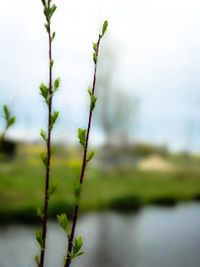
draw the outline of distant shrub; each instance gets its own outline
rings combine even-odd
[[[113,199],[110,203],[110,208],[117,211],[127,212],[128,211],[137,211],[141,208],[142,204],[142,203],[139,197],[135,195],[126,195],[128,196],[124,196]]]
[[[16,152],[16,150],[17,144],[13,141],[7,140],[3,140],[0,145],[0,155],[1,155],[0,159],[5,160],[11,159],[15,156]]]
[[[160,206],[175,206],[177,203],[177,199],[176,201],[175,197],[171,196],[162,196],[152,199],[151,204],[152,204]]]

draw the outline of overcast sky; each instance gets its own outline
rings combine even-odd
[[[78,1],[56,0],[58,8],[53,21],[53,26],[57,33],[53,48],[55,63],[55,77],[60,76],[62,81],[62,85],[55,98],[54,106],[61,111],[61,116],[57,126],[57,135],[71,139],[75,132],[76,127],[85,126],[85,116],[87,109],[87,100],[86,87],[91,84],[93,63],[92,59],[92,48],[91,44],[97,38],[101,23],[106,18],[109,22],[109,28],[105,42],[109,43],[113,50],[116,58],[113,74],[116,83],[128,94],[135,94],[139,100],[138,123],[135,134],[139,140],[168,144],[172,149],[185,149],[200,150],[200,15],[200,0],[170,0],[166,1],[156,0],[126,0],[122,1],[112,0],[92,0]],[[47,81],[47,36],[43,26],[44,19],[40,0],[17,0],[6,1],[0,0],[0,74],[0,105],[6,103],[11,106],[12,110],[17,115],[17,123],[14,129],[9,131],[11,136],[20,136],[26,135],[27,139],[33,139],[37,137],[40,128],[44,128],[46,110],[38,91],[38,84]],[[103,138],[100,132],[93,132],[93,140],[99,142]],[[103,51],[104,44],[102,43],[101,51]],[[109,57],[105,60],[109,61]]]

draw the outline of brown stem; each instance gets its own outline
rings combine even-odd
[[[65,265],[65,267],[69,267],[72,261],[70,256],[72,252],[73,246],[74,236],[77,222],[79,207],[78,200],[77,203],[75,206],[73,213],[72,220],[72,224],[71,231],[68,238],[68,242],[67,257]],[[81,170],[79,180],[81,186],[84,180],[85,172],[87,164],[87,156],[89,139],[91,126],[93,110],[90,108],[88,120],[87,129],[86,139],[86,143],[83,154]],[[97,65],[100,42],[102,37],[103,36],[99,35],[96,51],[97,60],[95,64],[94,71],[93,81],[92,90],[92,95],[94,95],[96,86],[96,81]]]
[[[48,216],[49,196],[49,187],[50,173],[51,153],[51,129],[52,131],[51,125],[52,105],[52,66],[53,65],[49,64],[49,94],[50,96],[48,104],[48,135],[46,144],[47,158],[46,168],[45,183],[45,193],[44,202],[43,207],[44,205],[44,211],[42,219],[42,241],[43,245],[41,249],[40,256],[40,262],[39,266],[42,267],[44,266],[44,262],[46,243],[46,238],[47,228]],[[51,26],[49,21],[48,41],[49,49],[49,62],[51,62],[52,58],[52,49],[51,30]],[[48,1],[48,9],[50,6],[50,1]]]

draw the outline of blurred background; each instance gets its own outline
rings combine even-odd
[[[67,240],[55,220],[56,214],[65,212],[70,216],[74,205],[73,186],[79,175],[82,155],[77,136],[77,128],[86,127],[89,104],[87,89],[91,84],[93,74],[92,43],[97,40],[102,23],[106,18],[109,22],[109,27],[101,46],[97,86],[98,101],[94,113],[90,145],[96,152],[96,156],[87,170],[81,205],[81,212],[77,232],[83,235],[85,242],[84,246],[85,255],[75,261],[73,266],[102,267],[198,267],[200,260],[200,203],[200,55],[200,4],[198,0],[140,1],[89,0],[75,1],[56,1],[57,9],[53,22],[56,37],[53,47],[53,55],[55,63],[54,78],[61,77],[61,88],[55,96],[53,106],[61,112],[53,133],[52,184],[57,184],[58,188],[50,203],[50,217],[46,263],[48,267],[62,266]],[[41,0],[0,1],[1,6],[0,27],[0,91],[0,132],[3,133],[5,126],[2,108],[6,103],[17,118],[16,124],[8,131],[0,153],[0,267],[34,267],[34,255],[39,251],[34,236],[34,230],[40,227],[36,212],[37,208],[42,206],[44,181],[44,170],[39,155],[46,150],[39,134],[41,128],[46,129],[47,110],[38,88],[41,82],[47,83],[48,69],[47,37],[44,26]]]

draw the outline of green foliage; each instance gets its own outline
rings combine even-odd
[[[88,90],[89,95],[91,96],[92,94],[92,88],[89,87]]]
[[[93,111],[95,107],[97,99],[97,97],[96,96],[92,94],[91,97],[91,102],[90,107],[91,111]]]
[[[49,23],[56,9],[57,8],[55,4],[52,5],[54,6],[47,7],[49,6],[45,6],[44,9],[44,14],[48,23]]]
[[[40,263],[39,260],[39,256],[37,254],[34,258],[35,262],[37,265],[39,267]]]
[[[40,155],[40,157],[42,161],[46,168],[47,164],[47,157],[46,153],[42,152]]]
[[[63,262],[64,267],[65,266],[67,259],[66,255],[65,257],[64,255]]]
[[[45,0],[41,0],[44,7],[46,6],[46,1]]]
[[[65,232],[69,234],[70,230],[70,224],[68,220],[67,215],[63,213],[64,214],[58,215],[57,214],[57,219],[59,223],[59,224],[63,229]]]
[[[54,92],[57,91],[60,85],[60,78],[57,78],[54,82]]]
[[[51,116],[51,121],[50,128],[52,129],[55,123],[58,118],[59,114],[59,111],[54,111],[52,115]]]
[[[56,35],[56,31],[55,33],[54,31],[51,37],[51,41],[53,41]]]
[[[93,160],[91,159],[95,156],[95,152],[93,151],[91,151],[88,156],[87,158],[87,162],[89,162],[91,160]]]
[[[87,133],[86,129],[79,128],[78,131],[78,136],[80,144],[83,146],[84,149],[86,145],[86,133]]]
[[[4,105],[3,108],[4,117],[6,122],[6,129],[8,129],[10,127],[15,123],[16,119],[15,117],[11,115],[10,111],[7,105]]]
[[[97,99],[97,98],[93,93],[91,88],[89,86],[88,91],[88,92],[90,96],[90,108],[92,112],[94,110]]]
[[[54,64],[54,60],[51,59],[49,63],[50,68],[52,68]]]
[[[97,64],[97,53],[95,51],[93,54],[93,58],[94,64]]]
[[[46,132],[42,129],[41,128],[40,135],[43,139],[45,141],[47,141],[47,137]]]
[[[97,50],[97,43],[94,43],[93,41],[93,48],[96,54]]]
[[[49,102],[49,90],[47,86],[44,84],[42,82],[39,88],[40,89],[40,93],[43,97],[46,103],[48,104]]]
[[[43,243],[42,236],[42,232],[39,230],[38,229],[35,233],[35,237],[41,248],[43,248]]]
[[[104,21],[102,29],[101,37],[103,37],[105,33],[107,30],[108,25],[108,21]]]
[[[83,240],[81,236],[77,237],[76,237],[74,241],[72,253],[71,258],[72,259],[79,256],[83,255],[84,253],[85,252],[81,251],[81,249],[83,245]]]
[[[73,248],[71,253],[69,253],[69,254],[71,261],[75,258],[80,256],[84,254],[83,250],[82,252],[81,249],[83,245],[83,240],[82,236],[78,236],[80,237],[76,237],[73,244]]]

